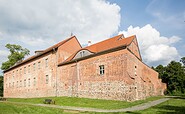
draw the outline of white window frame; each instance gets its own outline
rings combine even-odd
[[[100,65],[99,68],[99,73],[100,75],[104,75],[105,73],[105,66],[104,65]]]

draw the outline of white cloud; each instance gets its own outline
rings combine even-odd
[[[120,13],[120,8],[118,5],[109,3],[105,0],[36,0],[38,1],[30,0],[0,0],[0,16],[1,14],[0,21],[0,45],[4,45],[8,43],[14,44],[18,44],[25,48],[25,47],[29,49],[32,53],[36,50],[44,49],[60,41],[70,37],[71,32],[76,35],[79,40],[81,44],[87,43],[88,40],[90,40],[94,43],[103,40],[108,37],[117,32],[119,27],[121,18]],[[0,54],[0,58],[4,57],[4,54]]]
[[[21,39],[19,40],[25,44],[27,44],[31,46],[43,46],[41,45],[46,46],[52,44],[54,44],[54,40],[53,42],[52,39],[48,39],[38,38],[23,36],[24,35],[21,36],[17,39]]]
[[[1,14],[0,23],[0,30],[9,35],[11,35],[11,40],[13,36],[27,36],[26,38],[30,37],[35,39],[39,38],[40,44],[46,39],[51,39],[55,38],[54,40],[58,42],[63,39],[70,36],[71,32],[78,37],[81,43],[87,43],[88,40],[92,40],[92,42],[96,42],[108,37],[114,33],[118,31],[118,29],[120,22],[120,7],[115,4],[111,4],[104,0],[92,0],[88,1],[84,0],[52,0],[54,1],[48,0],[37,0],[37,2],[30,0],[20,0],[14,1],[0,0],[0,16]],[[32,45],[38,43],[29,43]]]
[[[138,40],[142,56],[145,62],[146,62],[151,65],[165,64],[165,65],[172,60],[177,60],[175,59],[179,58],[179,54],[177,50],[173,45],[178,42],[181,38],[180,38],[177,36],[173,36],[169,38],[168,37],[160,36],[160,32],[158,31],[149,24],[148,24],[141,28],[139,27],[134,27],[130,26],[127,31],[122,31],[119,33],[123,33],[125,36],[136,35],[136,36]]]
[[[5,50],[0,50],[0,57],[1,59],[0,59],[0,68],[1,68],[2,62],[5,62],[7,60],[7,56],[9,55],[9,52]],[[1,72],[0,72],[0,75],[1,75]],[[1,71],[1,70],[0,70]]]

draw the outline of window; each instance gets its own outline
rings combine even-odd
[[[20,87],[22,87],[22,81],[20,81]]]
[[[12,74],[13,80],[14,78],[14,70]]]
[[[34,78],[33,86],[34,85],[35,87],[36,83],[36,78]]]
[[[17,80],[17,89],[19,87],[18,82]]]
[[[40,63],[42,62],[38,62],[38,69],[40,69]]]
[[[24,87],[26,87],[26,78],[24,81]]]
[[[49,76],[47,74],[46,76],[46,84],[48,84],[49,80]]]
[[[30,86],[30,79],[28,79],[28,86]]]
[[[26,67],[24,67],[24,74],[26,74]]]
[[[14,81],[12,84],[12,87],[14,87]]]
[[[49,58],[45,59],[45,67],[48,67],[48,59]]]
[[[18,69],[16,72],[16,76],[18,76]]]
[[[100,71],[100,75],[103,75],[105,71],[104,70],[104,65],[100,65],[99,67]]]
[[[36,68],[36,63],[34,63],[33,65],[33,69],[35,72]]]
[[[135,72],[134,70],[135,73],[135,77],[137,74],[137,66],[135,66]]]
[[[22,69],[20,69],[20,76],[22,73]]]
[[[82,58],[85,54],[85,51],[81,51],[80,54]]]
[[[28,73],[30,73],[30,64],[28,67]]]

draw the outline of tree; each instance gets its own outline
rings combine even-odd
[[[3,97],[3,76],[0,76],[0,96]]]
[[[185,67],[185,57],[182,57],[180,61],[181,62],[182,62]]]
[[[23,60],[26,55],[29,55],[30,51],[28,49],[24,48],[23,49],[20,45],[12,44],[7,44],[5,47],[10,51],[10,55],[8,55],[8,61],[7,61],[3,63],[2,64],[1,68],[2,70],[6,70],[13,66],[14,64],[15,66],[15,63],[21,60]]]
[[[155,68],[155,69],[159,74],[159,78],[161,78],[163,82],[167,84],[167,93],[170,94],[178,94],[185,93],[185,75],[184,68],[180,62],[172,61],[168,64],[168,65],[164,67],[165,66],[160,65]]]

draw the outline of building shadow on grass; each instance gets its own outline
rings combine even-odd
[[[128,111],[124,113],[133,114],[141,114],[141,113],[129,111]]]
[[[156,107],[156,109],[160,109],[161,110],[157,112],[162,114],[164,114],[162,113],[167,114],[185,114],[185,107],[183,106],[175,106],[163,105],[165,106]],[[163,110],[164,110],[164,111],[163,112]]]
[[[185,95],[180,95],[182,96],[166,96],[166,98],[170,98],[177,99],[185,99]]]

